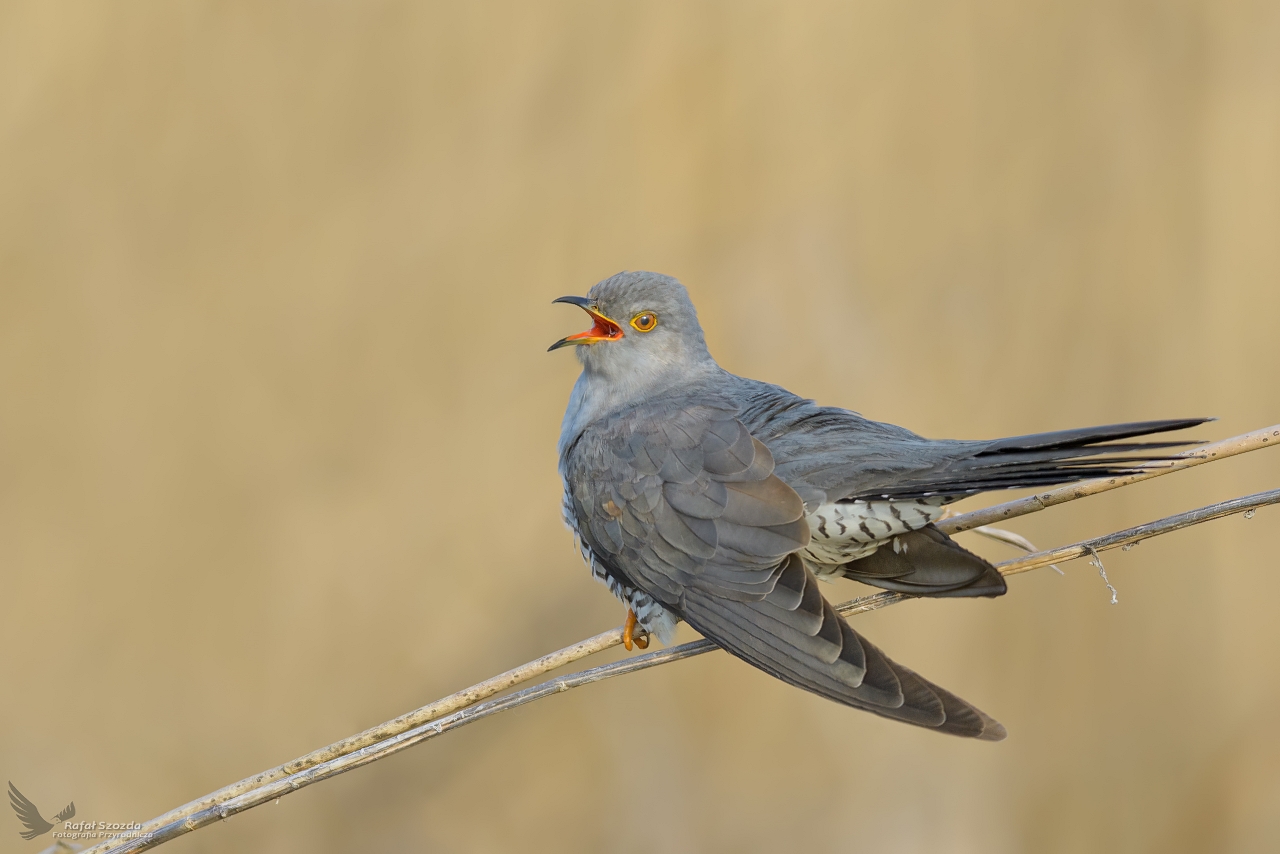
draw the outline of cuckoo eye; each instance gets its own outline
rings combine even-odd
[[[648,332],[655,328],[657,324],[657,316],[653,312],[648,311],[638,314],[632,318],[630,325],[638,331],[643,332]]]

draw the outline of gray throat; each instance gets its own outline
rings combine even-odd
[[[589,425],[602,418],[641,402],[651,401],[668,395],[674,391],[684,392],[697,387],[708,388],[718,378],[727,373],[708,356],[706,361],[693,365],[668,366],[672,369],[654,373],[637,372],[626,376],[608,376],[585,367],[573,387],[563,419],[558,448],[562,469],[567,451],[574,441]]]

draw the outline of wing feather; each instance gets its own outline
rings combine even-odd
[[[809,544],[810,530],[801,496],[776,474],[773,453],[736,418],[736,409],[682,399],[636,407],[591,425],[573,445],[565,462],[579,531],[593,555],[611,572],[659,601],[732,654],[785,681],[838,702],[906,722],[966,736],[989,738],[1004,730],[984,714],[890,660],[874,646],[858,635],[821,595],[817,581],[798,553]],[[881,566],[878,573],[912,581],[912,566]]]

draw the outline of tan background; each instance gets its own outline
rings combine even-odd
[[[621,621],[621,607],[587,576],[560,521],[554,438],[577,363],[545,346],[584,325],[578,312],[549,302],[624,268],[666,271],[689,285],[723,365],[933,436],[983,437],[1149,417],[1219,415],[1199,436],[1217,439],[1280,421],[1280,2],[665,3],[39,3],[0,5],[0,769],[50,815],[73,798],[83,819],[136,821]],[[1001,745],[968,743],[851,712],[715,655],[546,700],[174,842],[177,851],[507,851],[1264,852],[1280,841],[1280,581],[1276,508],[1169,536],[1107,559],[1119,606],[1084,562],[1018,579],[1002,601],[911,603],[857,620],[890,653],[1000,717],[1012,735]],[[1045,546],[1280,484],[1280,453],[1265,452],[1025,519],[1013,527]],[[0,819],[0,852],[36,851],[49,841],[22,842],[8,809]]]

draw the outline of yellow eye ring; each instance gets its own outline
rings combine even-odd
[[[656,314],[651,311],[646,311],[638,314],[630,320],[630,325],[638,331],[643,332],[648,332],[653,330],[656,326],[658,321]]]

